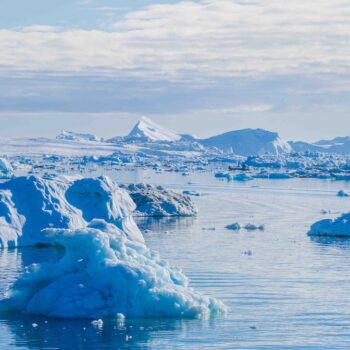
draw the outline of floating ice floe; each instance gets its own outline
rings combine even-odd
[[[343,237],[350,237],[350,213],[346,213],[335,219],[325,219],[317,222],[312,225],[308,233],[309,236],[320,236]]]
[[[228,225],[224,228],[231,230],[241,230],[242,227],[241,226],[239,223],[234,223],[230,225]]]
[[[256,225],[249,223],[243,226],[240,224],[236,222],[237,223],[234,223],[225,227],[225,228],[229,230],[233,230],[237,231],[242,229],[242,228],[248,231],[252,231],[257,230],[263,231],[265,228],[265,226],[263,225]]]
[[[182,192],[184,196],[191,196],[198,197],[202,195],[198,192],[196,191],[192,191],[186,190]]]
[[[51,239],[46,235],[41,234],[43,230],[49,228],[58,228],[75,229],[86,226],[88,222],[95,218],[102,219],[115,224],[134,240],[143,241],[143,237],[132,218],[132,214],[136,207],[132,200],[126,191],[120,188],[107,177],[102,177],[91,179],[78,179],[54,176],[44,178],[33,176],[28,177],[18,177],[0,184],[0,248],[19,246],[31,246],[41,244],[52,244]]]
[[[263,231],[265,229],[265,225],[261,224],[263,225],[257,225],[249,223],[245,225],[244,228],[245,229],[248,231],[252,231],[257,230]]]
[[[350,196],[349,193],[345,192],[344,190],[340,190],[337,194],[338,197],[349,197]]]
[[[154,186],[147,184],[131,184],[123,186],[129,193],[136,205],[136,209],[134,216],[160,217],[173,216],[193,216],[197,214],[197,209],[189,197],[164,188],[161,186]]]
[[[0,304],[0,312],[14,311],[60,318],[92,318],[96,327],[103,326],[102,318],[116,318],[118,314],[130,318],[204,318],[227,312],[226,308],[221,302],[198,293],[189,287],[187,278],[178,270],[171,267],[155,253],[150,251],[143,243],[130,240],[126,234],[113,224],[109,224],[102,220],[93,220],[87,227],[76,229],[49,229],[44,232],[53,243],[64,247],[64,255],[60,261],[32,265],[14,284]]]
[[[245,173],[232,174],[230,173],[223,172],[219,172],[214,175],[217,178],[225,178],[229,181],[241,181],[239,182],[249,181],[254,179],[253,177]]]

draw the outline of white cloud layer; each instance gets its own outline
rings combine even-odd
[[[247,75],[256,76],[294,74],[341,74],[350,70],[350,2],[346,0],[315,0],[311,1],[299,0],[288,1],[274,0],[239,1],[227,0],[204,0],[199,2],[186,1],[173,4],[154,5],[138,11],[131,12],[107,30],[58,29],[47,26],[33,26],[15,30],[0,30],[0,68],[3,73],[17,71],[46,71],[65,74],[77,73],[81,74],[88,73],[112,76],[140,76],[150,78],[172,80],[196,80]]]

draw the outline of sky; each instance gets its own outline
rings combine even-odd
[[[53,136],[64,129],[92,133],[106,137],[126,134],[140,117],[145,115],[166,126],[183,133],[192,133],[202,138],[226,131],[250,127],[278,131],[283,138],[309,141],[350,134],[350,2],[346,0],[295,0],[286,2],[278,0],[203,0],[192,1],[110,0],[1,0],[0,6],[0,137]]]

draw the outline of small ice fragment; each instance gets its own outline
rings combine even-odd
[[[256,225],[249,223],[245,225],[244,228],[248,231],[258,230],[263,231],[265,229],[264,225]]]
[[[241,225],[237,222],[235,223],[227,226],[224,228],[231,230],[239,230],[241,229]]]
[[[117,313],[116,317],[117,321],[122,322],[126,321],[125,320],[125,316],[121,313]]]
[[[37,323],[33,323],[32,326],[33,328],[37,328],[38,326],[38,324]]]
[[[95,327],[100,328],[102,328],[104,323],[102,319],[97,319],[99,320],[95,320],[90,323]]]

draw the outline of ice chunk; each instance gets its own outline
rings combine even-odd
[[[28,177],[18,177],[4,183],[0,184],[0,188],[11,194],[11,201],[6,201],[6,197],[2,197],[1,204],[7,206],[12,218],[5,220],[10,224],[8,228],[18,235],[18,240],[15,245],[28,246],[38,244],[49,244],[50,240],[41,233],[43,229],[51,227],[60,228],[75,228],[87,225],[81,216],[81,212],[68,203],[65,197],[65,191],[69,184],[66,179],[57,177],[45,179],[33,176]],[[5,236],[1,230],[0,234],[3,242]],[[18,218],[19,215],[25,219],[20,219],[20,225]],[[1,217],[7,217],[1,214]],[[3,246],[7,245],[4,242]]]
[[[129,235],[129,238],[143,242],[143,237],[131,216],[136,209],[136,205],[126,191],[113,182],[110,178],[104,176],[97,178],[88,178],[76,180],[67,190],[66,195],[67,200],[74,206],[82,211],[83,218],[88,222],[94,219],[103,219],[108,222],[113,223]]]
[[[226,229],[233,230],[239,230],[241,229],[241,225],[239,223],[236,223],[226,226]]]
[[[338,197],[349,197],[350,195],[346,192],[344,190],[340,190],[337,194]]]
[[[137,208],[134,216],[151,216],[155,217],[174,216],[193,216],[197,214],[197,209],[190,198],[181,194],[166,189],[161,186],[154,186],[146,184],[132,184],[125,187],[136,204]]]
[[[252,231],[257,230],[263,231],[265,228],[265,226],[263,225],[257,225],[249,223],[245,225],[244,228],[245,229],[248,231]]]
[[[136,207],[127,192],[119,187],[107,177],[102,177],[94,179],[81,179],[53,176],[43,178],[32,176],[14,178],[9,181],[0,184],[0,248],[11,246],[28,246],[40,244],[51,244],[51,239],[41,233],[43,229],[50,228],[79,228],[84,227],[94,218],[103,219],[116,225],[131,239],[143,242],[143,237],[133,219],[132,214]]]
[[[102,220],[94,220],[85,228],[76,230],[68,229],[64,230],[50,229],[46,232],[54,242],[64,247],[65,254],[60,261],[34,265],[16,281],[5,299],[0,301],[0,311],[19,311],[32,314],[63,318],[90,318],[94,320],[110,317],[114,319],[118,313],[128,318],[198,318],[211,316],[225,312],[226,308],[220,301],[201,295],[189,287],[187,278],[179,270],[172,268],[155,253],[150,251],[143,243],[132,241],[117,227]]]
[[[327,219],[319,221],[313,224],[310,229],[308,233],[309,236],[323,236],[346,237],[350,237],[350,213],[346,213],[335,219]]]

